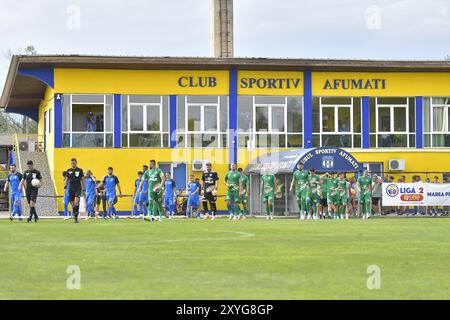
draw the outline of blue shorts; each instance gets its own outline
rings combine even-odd
[[[148,191],[141,191],[139,195],[139,202],[142,203],[147,203],[148,201]]]
[[[107,194],[106,196],[108,204],[113,204],[113,205],[117,203],[117,197],[115,193],[111,194]]]
[[[68,192],[65,192],[63,199],[63,203],[66,205],[70,203],[70,196]]]
[[[21,192],[13,192],[15,193],[11,193],[11,203],[12,211],[13,213],[17,213],[21,212]]]
[[[135,196],[134,200],[134,204],[136,204],[136,205],[140,203],[140,194],[142,193],[138,192],[140,193],[136,193]]]
[[[198,195],[193,195],[195,196],[189,196],[188,199],[187,205],[193,207],[193,208],[197,208],[199,204],[200,200],[199,202],[200,199]]]
[[[165,208],[166,207],[170,207],[174,205],[174,196],[172,195],[170,196],[165,196],[164,201]]]

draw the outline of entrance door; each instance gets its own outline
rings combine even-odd
[[[187,180],[187,165],[184,163],[173,163],[172,166],[172,174],[173,178],[175,181],[177,189],[184,189],[186,188]]]

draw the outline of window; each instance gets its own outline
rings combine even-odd
[[[313,145],[318,147],[321,146],[337,146],[349,148],[357,148],[361,147],[361,99],[349,97],[315,97],[313,100]]]
[[[122,147],[151,147],[155,148],[164,147],[169,147],[169,96],[137,95],[124,95],[122,98]]]
[[[424,143],[424,147],[450,147],[450,97],[434,97],[432,98],[424,98],[423,103],[423,121]]]
[[[414,98],[390,98],[372,98],[370,103],[371,113],[370,137],[371,141],[371,146],[383,148],[396,147],[415,147],[415,103]]]
[[[52,109],[49,109],[48,116],[48,133],[51,133],[52,131]]]
[[[113,95],[81,95],[73,94],[71,95],[63,95],[63,147],[113,147]]]
[[[177,111],[177,147],[221,148],[227,146],[228,114],[228,96],[178,96]]]
[[[238,96],[238,147],[248,147],[252,141],[257,148],[285,148],[302,147],[303,143],[303,102],[302,97],[268,96]]]

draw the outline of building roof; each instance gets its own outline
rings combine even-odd
[[[18,73],[18,70],[27,70],[49,68],[116,69],[132,70],[185,69],[220,70],[234,68],[240,70],[293,71],[309,70],[314,71],[330,71],[401,72],[423,71],[430,72],[450,72],[450,61],[414,61],[382,60],[351,60],[329,59],[286,59],[264,58],[222,58],[200,57],[150,57],[128,56],[99,56],[77,55],[16,55],[12,57],[7,77],[0,100],[0,108],[36,108],[44,95],[46,84],[34,78]]]

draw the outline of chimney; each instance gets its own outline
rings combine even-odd
[[[211,46],[212,56],[223,58],[233,57],[233,0],[211,0]]]

